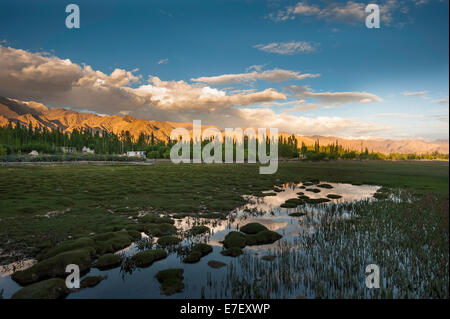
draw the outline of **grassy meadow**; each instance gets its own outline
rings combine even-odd
[[[271,189],[278,184],[318,179],[333,182],[380,185],[385,187],[408,189],[416,193],[433,193],[448,198],[448,162],[333,161],[329,162],[280,162],[277,173],[272,175],[260,175],[256,164],[187,164],[175,165],[167,163],[144,167],[125,165],[103,166],[0,167],[0,240],[3,252],[0,260],[1,264],[33,255],[42,248],[67,239],[88,234],[119,230],[130,223],[130,216],[135,217],[142,211],[169,213],[194,213],[227,212],[244,204],[243,194],[262,196],[261,191]]]

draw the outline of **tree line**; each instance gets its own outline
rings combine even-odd
[[[10,121],[6,126],[0,127],[0,156],[15,154],[27,154],[33,150],[42,155],[47,154],[58,154],[62,153],[61,147],[72,147],[81,153],[83,146],[94,150],[96,154],[110,155],[126,153],[128,151],[144,151],[148,158],[170,158],[170,149],[177,142],[169,139],[163,140],[155,138],[153,132],[149,135],[142,133],[135,139],[128,131],[123,131],[118,134],[106,131],[92,130],[88,128],[75,129],[70,133],[61,131],[58,127],[51,130],[46,127],[33,127],[31,123],[27,126],[19,123],[14,123]],[[386,154],[370,151],[366,148],[358,151],[343,148],[337,141],[327,145],[320,145],[318,140],[314,145],[306,145],[302,142],[300,146],[294,134],[286,137],[278,136],[278,153],[280,158],[299,158],[311,160],[356,159],[405,160],[428,159],[449,159],[449,155],[436,152],[429,154]],[[251,140],[245,135],[244,140],[245,159],[248,158],[249,145],[250,141],[258,145],[258,140]],[[236,155],[237,141],[233,141],[233,151]],[[266,149],[269,153],[269,140],[266,139]],[[202,147],[207,144],[210,140],[203,140]],[[192,139],[190,142],[191,154],[193,149]],[[225,144],[224,143],[222,153],[224,157]]]

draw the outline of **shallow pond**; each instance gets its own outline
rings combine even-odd
[[[206,225],[212,231],[207,235],[185,236],[178,248],[199,242],[205,242],[213,247],[213,252],[205,256],[198,263],[188,264],[182,262],[183,257],[177,249],[172,249],[167,257],[146,268],[136,268],[130,273],[122,271],[120,267],[105,271],[93,268],[83,276],[108,275],[107,279],[96,286],[72,293],[66,298],[228,298],[239,297],[241,293],[237,287],[240,283],[237,274],[248,274],[250,283],[256,286],[261,279],[252,271],[265,263],[272,263],[280,272],[279,264],[269,260],[264,260],[260,257],[271,255],[280,255],[284,251],[289,250],[301,253],[302,245],[301,236],[307,236],[316,230],[317,221],[328,205],[343,204],[344,211],[341,217],[351,217],[351,205],[344,204],[362,200],[371,200],[373,195],[379,188],[378,186],[344,184],[336,183],[326,183],[333,188],[319,188],[320,192],[315,193],[307,190],[318,185],[306,186],[300,184],[286,184],[273,190],[266,191],[264,197],[245,196],[249,202],[245,206],[230,213],[225,220],[190,218],[175,219],[175,225],[183,235],[195,225]],[[221,242],[227,233],[251,222],[256,222],[264,225],[270,230],[277,232],[284,236],[274,244],[244,247],[244,254],[238,257],[227,257],[220,253],[223,249]],[[160,285],[155,276],[158,271],[169,268],[184,268],[184,291],[168,296],[160,295]],[[286,200],[298,197],[299,191],[311,198],[325,198],[332,193],[343,197],[322,204],[306,204],[296,208],[280,208]],[[276,298],[302,296],[314,297],[305,286],[299,285],[292,288],[268,290],[266,297]],[[3,297],[8,298],[21,287],[10,278],[11,267],[2,267],[0,271],[0,292],[3,288]],[[135,243],[118,253],[129,257],[139,250]],[[207,263],[213,260],[223,262],[226,266],[219,268],[212,268]],[[289,215],[298,212],[307,213],[300,217],[293,217]],[[23,265],[29,265],[33,262],[27,261]]]

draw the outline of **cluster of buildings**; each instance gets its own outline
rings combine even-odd
[[[123,154],[123,156],[132,157],[146,158],[146,154],[145,151],[129,151],[125,153],[127,154]],[[64,154],[69,153],[77,153],[77,151],[76,147],[61,147],[61,150]],[[85,154],[95,154],[94,150],[89,148],[89,147],[84,146],[82,149],[82,153]],[[39,156],[39,154],[36,150],[32,150],[29,154],[31,156]]]

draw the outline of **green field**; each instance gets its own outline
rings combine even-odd
[[[60,241],[67,240],[68,236],[77,237],[94,232],[98,233],[121,229],[131,222],[129,217],[138,215],[139,211],[191,213],[227,212],[245,203],[242,196],[246,194],[261,195],[261,191],[272,189],[274,185],[290,182],[296,182],[317,179],[323,181],[379,185],[391,188],[408,189],[416,193],[434,193],[448,199],[448,162],[335,161],[331,162],[290,162],[280,163],[277,173],[272,175],[260,175],[257,164],[180,164],[162,163],[155,166],[134,166],[125,164],[106,166],[0,167],[0,247],[3,251],[0,257],[0,264],[32,256],[45,247],[51,246]]]

